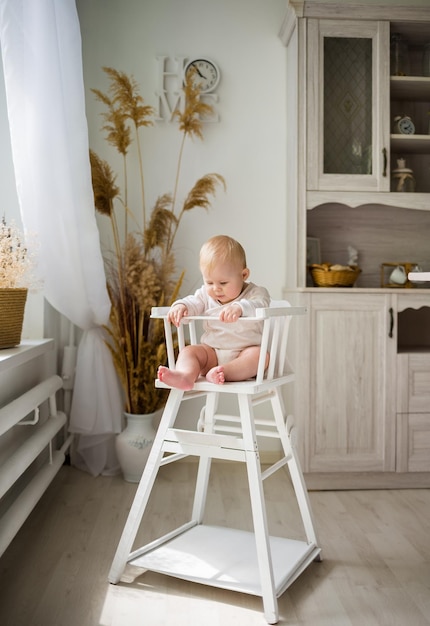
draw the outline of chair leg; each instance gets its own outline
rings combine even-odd
[[[166,405],[163,412],[158,430],[155,438],[131,508],[109,573],[108,580],[112,583],[118,583],[123,573],[130,554],[131,549],[139,528],[156,476],[158,472],[163,454],[162,448],[166,432],[174,423],[185,391],[174,389],[170,391]]]
[[[274,417],[285,456],[288,458],[288,466],[292,482],[299,508],[308,543],[318,545],[309,497],[295,446],[292,440],[294,433],[294,425],[287,426],[285,416],[285,411],[280,389],[276,389],[271,401]]]
[[[212,459],[208,456],[202,455],[199,459],[198,469],[192,514],[192,519],[197,521],[198,524],[202,523],[205,509],[208,485]],[[219,396],[219,393],[208,393],[206,397],[206,403],[204,409],[204,427],[203,432],[208,433],[213,433],[214,429],[214,416],[217,409]]]
[[[293,446],[291,458],[288,463],[290,473],[304,527],[308,543],[318,546],[319,545],[315,529],[315,524],[313,518],[309,496],[295,448]],[[321,555],[320,553],[318,560],[321,560]]]
[[[254,530],[261,587],[265,618],[269,624],[276,624],[278,620],[278,606],[275,587],[269,537],[261,468],[257,444],[252,409],[252,404],[249,396],[240,393],[238,398],[245,448],[246,462]]]

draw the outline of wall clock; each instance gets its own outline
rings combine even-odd
[[[186,64],[184,73],[186,78],[193,67],[196,74],[194,80],[200,87],[202,93],[207,93],[216,89],[220,79],[220,73],[216,64],[212,61],[206,58],[199,58],[190,61]]]
[[[394,118],[394,133],[401,134],[410,135],[415,133],[415,128],[414,124],[411,119],[408,115],[399,115]]]

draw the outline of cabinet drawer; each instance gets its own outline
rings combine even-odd
[[[397,411],[400,413],[430,413],[430,354],[398,354],[398,360],[397,383]]]
[[[410,413],[408,414],[397,414],[397,471],[402,472],[430,472],[430,413]]]

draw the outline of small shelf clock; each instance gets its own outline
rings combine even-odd
[[[415,133],[415,126],[410,117],[410,116],[403,114],[404,115],[399,115],[394,118],[394,127],[393,129],[395,134],[412,135]]]

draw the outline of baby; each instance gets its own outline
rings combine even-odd
[[[246,256],[243,247],[236,240],[224,235],[211,237],[202,247],[200,253],[200,270],[205,284],[193,294],[173,303],[168,314],[168,320],[178,327],[183,316],[206,315],[212,319],[204,322],[204,330],[200,344],[186,347],[179,352],[175,371],[161,365],[158,370],[158,379],[169,386],[185,390],[190,390],[199,376],[205,376],[208,381],[217,384],[222,384],[226,381],[241,381],[256,376],[260,352],[262,322],[236,322],[241,317],[254,316],[257,308],[270,306],[270,296],[266,289],[247,282],[250,272],[246,265]]]

